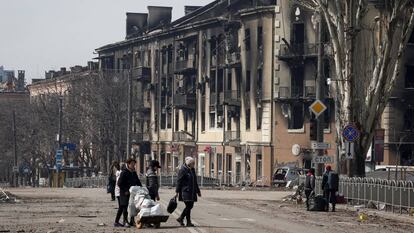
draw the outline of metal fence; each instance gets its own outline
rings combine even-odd
[[[377,207],[383,206],[385,210],[391,210],[394,212],[396,208],[401,212],[409,209],[414,208],[414,183],[411,181],[407,181],[389,180],[369,178],[355,178],[341,177],[339,184],[339,193],[343,195],[347,200],[357,204],[366,204],[369,202],[375,203]],[[318,194],[322,194],[322,177],[316,177],[316,188],[315,192]],[[301,175],[301,183],[304,182],[305,177]]]

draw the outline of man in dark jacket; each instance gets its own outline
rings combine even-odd
[[[306,176],[304,190],[305,188],[306,201],[306,205],[308,211],[309,209],[309,200],[312,193],[314,193],[315,187],[315,175],[314,177],[315,169],[313,168],[311,168],[308,172]]]
[[[157,170],[161,167],[158,161],[157,160],[153,160],[149,162],[149,167],[146,174],[146,185],[147,187],[152,200],[160,200],[159,195],[159,183],[158,179]]]
[[[329,203],[333,204],[332,205],[332,212],[335,212],[336,200],[336,192],[338,191],[338,187],[339,179],[337,173],[335,173],[332,169],[330,165],[327,165],[325,171],[324,175],[323,173],[322,185],[321,189],[322,187],[324,197],[327,201],[326,204],[327,202],[326,210],[329,211]]]
[[[195,226],[191,222],[191,211],[194,205],[197,200],[197,195],[201,198],[201,192],[197,182],[197,178],[194,167],[195,165],[195,160],[191,157],[186,157],[185,162],[181,167],[178,173],[176,190],[176,194],[179,198],[179,201],[183,201],[186,206],[181,215],[177,220],[181,226],[184,226],[184,218],[186,218],[186,226],[191,227]]]
[[[129,202],[130,195],[129,190],[131,186],[142,186],[142,185],[139,179],[135,170],[135,168],[136,160],[131,158],[127,160],[127,168],[122,171],[118,180],[118,185],[120,189],[120,207],[117,214],[117,218],[118,220],[122,213],[124,213],[124,218],[127,216],[127,210]],[[125,226],[129,226],[134,224],[134,222],[132,218],[129,223],[128,225],[128,219],[124,219]]]

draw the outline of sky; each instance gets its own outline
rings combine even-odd
[[[6,69],[26,71],[26,79],[28,83],[34,78],[44,78],[44,72],[48,70],[57,70],[61,67],[70,67],[76,65],[84,65],[95,56],[94,49],[107,44],[123,40],[125,36],[125,28],[126,12],[147,12],[147,6],[173,6],[173,20],[184,16],[184,5],[206,5],[214,0],[0,0],[0,64]]]

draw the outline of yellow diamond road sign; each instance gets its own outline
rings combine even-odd
[[[317,117],[324,112],[327,108],[323,102],[319,100],[315,100],[317,101],[314,101],[310,107],[311,110],[316,116]]]

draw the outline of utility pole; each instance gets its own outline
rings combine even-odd
[[[15,114],[15,110],[13,110],[12,115],[13,138],[13,142],[14,146],[13,145],[14,162],[13,177],[14,177],[13,181],[14,183],[14,187],[17,187],[18,183],[18,171],[14,170],[17,168],[18,161],[17,163],[17,148],[16,131],[16,123]]]
[[[63,110],[63,96],[60,96],[59,99],[59,116],[58,133],[58,150],[62,149],[62,128]],[[57,188],[61,187],[60,186],[59,182],[60,180],[60,169],[55,161],[56,165],[57,177]]]
[[[127,142],[126,154],[127,156],[126,160],[130,158],[131,148],[131,142],[130,138],[132,115],[132,74],[131,69],[132,68],[128,69],[128,89],[127,114]]]
[[[318,50],[317,73],[317,77],[316,84],[317,88],[316,93],[316,99],[320,100],[320,101],[324,102],[325,98],[324,87],[324,83],[325,81],[323,75],[323,48],[324,50],[323,43],[323,24],[322,19],[321,12],[318,12],[319,18],[317,31],[318,31]],[[317,142],[323,142],[324,140],[324,119],[323,114],[320,114],[317,118]],[[320,176],[323,172],[323,164],[318,164],[317,167],[316,171],[316,175]],[[317,150],[317,156],[323,156],[323,150],[318,149],[320,150]]]

